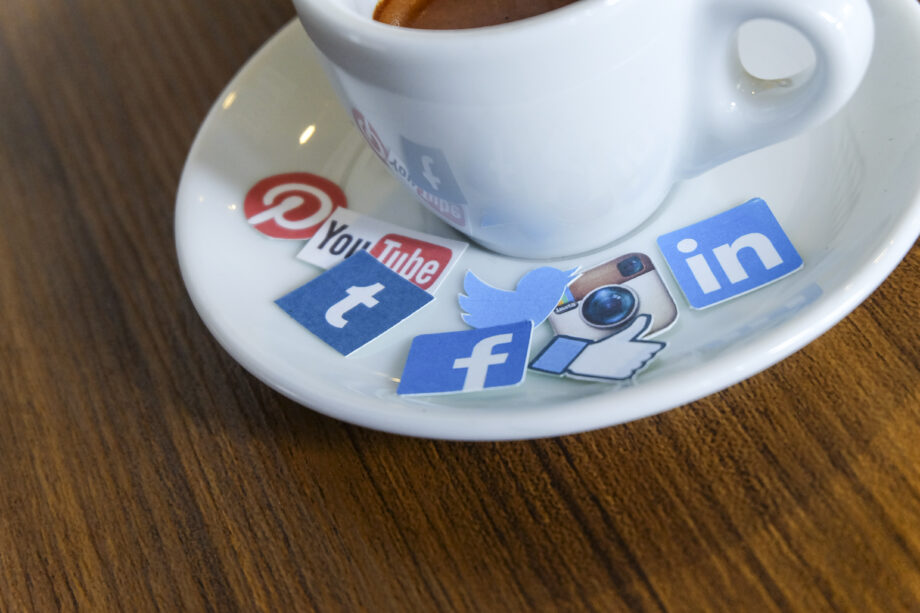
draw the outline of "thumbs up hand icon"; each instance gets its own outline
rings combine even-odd
[[[641,339],[651,325],[652,319],[649,314],[640,314],[629,326],[620,332],[604,339],[587,345],[569,365],[566,370],[566,375],[578,378],[613,380],[622,381],[630,379],[656,356],[667,345],[662,342]]]

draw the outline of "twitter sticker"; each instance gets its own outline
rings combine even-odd
[[[578,275],[578,268],[563,271],[556,268],[545,266],[530,271],[521,278],[514,290],[505,290],[493,287],[480,279],[471,271],[467,272],[464,278],[464,292],[458,297],[459,304],[463,311],[462,320],[473,328],[481,328],[523,321],[531,321],[534,327],[542,323],[558,304],[567,287]]]

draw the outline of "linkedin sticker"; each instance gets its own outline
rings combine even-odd
[[[691,307],[698,309],[706,308],[744,294],[774,282],[800,269],[804,262],[763,199],[755,198],[741,205],[710,218],[658,237],[659,248]]]

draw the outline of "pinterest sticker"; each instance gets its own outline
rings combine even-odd
[[[301,240],[311,238],[336,208],[346,207],[346,196],[340,187],[328,179],[309,173],[300,172],[274,175],[261,180],[250,189],[244,200],[243,211],[249,223],[264,235],[275,238],[294,240]]]

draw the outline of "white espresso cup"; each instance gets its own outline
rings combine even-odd
[[[474,29],[438,31],[396,27],[372,20],[376,0],[293,0],[303,26],[324,57],[324,65],[336,91],[375,153],[426,206],[483,246],[505,254],[537,258],[571,255],[604,245],[634,229],[654,212],[675,183],[750,151],[786,139],[830,117],[850,98],[863,76],[871,54],[874,30],[871,12],[864,0],[581,0],[545,14],[505,24]],[[739,59],[736,33],[746,21],[762,18],[777,20],[798,29],[811,44],[817,61],[804,73],[779,80],[761,80],[746,72]]]

